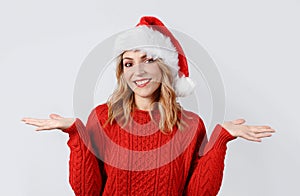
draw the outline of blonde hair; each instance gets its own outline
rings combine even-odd
[[[160,59],[155,60],[158,64],[162,72],[162,79],[161,83],[159,87],[153,94],[153,99],[150,107],[158,107],[160,115],[160,120],[158,124],[159,129],[164,133],[172,132],[172,130],[175,125],[181,130],[184,123],[179,117],[181,113],[182,108],[179,103],[176,102],[176,95],[174,90],[172,86],[173,82],[173,77],[170,68]],[[116,74],[117,82],[117,87],[112,94],[108,100],[108,119],[105,125],[108,123],[112,124],[118,117],[118,123],[122,122],[122,127],[131,122],[130,114],[133,110],[135,106],[134,97],[134,93],[131,89],[127,84],[123,76],[123,70],[122,53],[117,60]],[[153,121],[151,112],[149,111],[150,116]],[[153,105],[157,102],[158,106]]]

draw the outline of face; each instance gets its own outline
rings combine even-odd
[[[128,85],[134,93],[136,99],[141,98],[152,98],[154,93],[159,87],[161,83],[162,77],[162,73],[157,62],[150,57],[147,57],[146,53],[139,51],[126,51],[122,57],[124,77]]]

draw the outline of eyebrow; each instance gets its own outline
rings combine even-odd
[[[126,59],[133,60],[133,58],[127,57],[123,57],[122,60]],[[139,58],[143,59],[147,57],[147,56],[148,55],[144,55]]]

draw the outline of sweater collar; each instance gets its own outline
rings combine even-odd
[[[134,107],[131,114],[132,114],[135,120],[141,119],[145,120],[149,120],[151,119],[150,114],[151,111],[151,114],[154,119],[154,120],[158,120],[160,115],[159,110],[156,106],[153,110],[142,110],[135,107]]]

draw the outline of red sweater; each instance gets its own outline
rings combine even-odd
[[[103,126],[108,117],[108,108],[106,104],[98,106],[91,112],[86,127],[78,118],[72,126],[62,131],[69,133],[70,138],[68,144],[71,150],[69,163],[70,175],[69,179],[76,196],[123,195],[213,195],[217,195],[221,185],[223,175],[224,163],[227,142],[235,138],[226,131],[221,125],[217,124],[208,143],[207,142],[205,128],[203,122],[199,116],[191,112],[183,111],[181,118],[186,122],[187,126],[183,130],[179,130],[175,127],[171,133],[167,134],[162,133],[151,119],[148,112],[140,110],[135,110],[132,114],[134,125],[130,127],[120,127],[118,123],[110,124]],[[153,121],[158,122],[160,117],[159,112],[156,110],[152,112]]]

